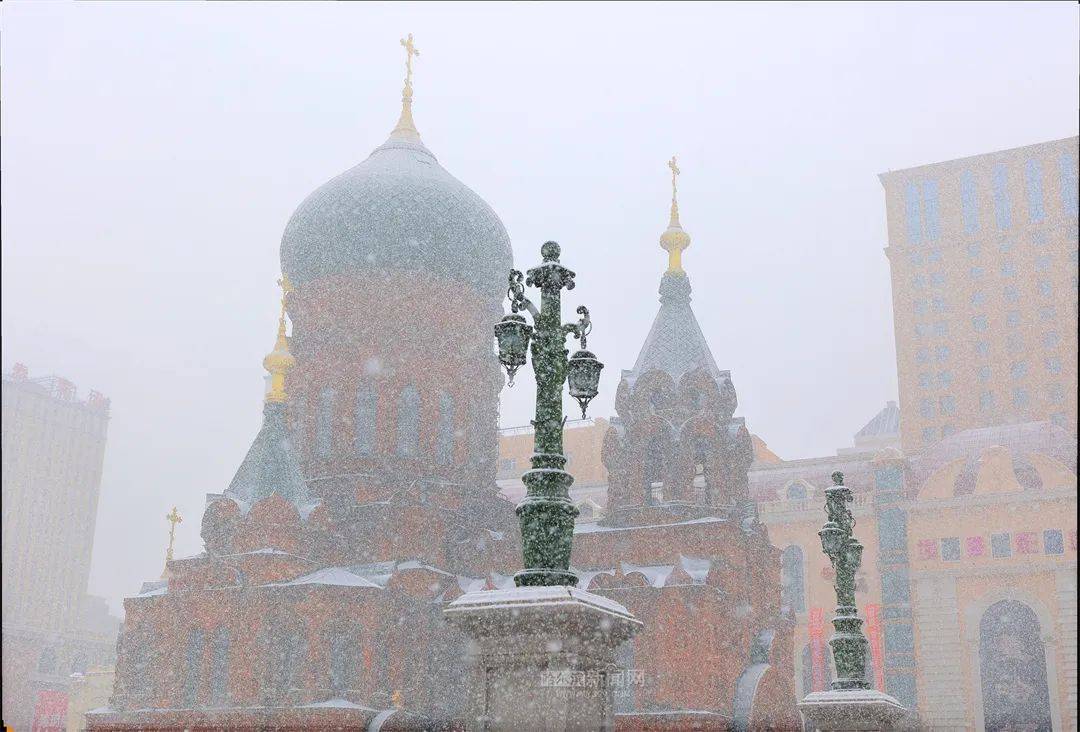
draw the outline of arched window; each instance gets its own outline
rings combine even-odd
[[[786,491],[786,496],[788,500],[806,500],[807,496],[806,485],[798,481],[794,481],[787,486]]]
[[[318,409],[316,415],[315,440],[316,456],[324,459],[331,457],[333,432],[333,416],[335,397],[335,390],[330,387],[325,387],[320,391]]]
[[[205,632],[200,628],[194,628],[189,632],[185,664],[182,704],[187,707],[194,707],[196,704],[202,668],[202,663],[205,641]]]
[[[356,395],[356,403],[354,425],[354,449],[358,455],[370,455],[375,451],[377,407],[377,392],[371,384],[365,382],[358,387]]]
[[[439,419],[436,443],[436,463],[442,465],[450,464],[453,460],[454,438],[454,401],[447,392],[439,392]]]
[[[356,682],[359,658],[358,648],[359,634],[357,629],[333,625],[327,632],[326,637],[329,653],[329,687],[335,691],[343,691],[355,688]]]
[[[399,395],[397,409],[397,437],[396,450],[399,455],[409,457],[417,456],[419,444],[419,418],[420,398],[416,387],[410,384],[402,389]]]
[[[1038,619],[1030,607],[1017,601],[1005,600],[993,605],[986,611],[980,623],[980,644],[979,651],[985,731],[992,732],[1000,730],[1048,730],[1052,727],[1045,655]]]
[[[298,622],[285,622],[270,625],[264,628],[262,641],[266,651],[262,699],[264,704],[273,705],[283,705],[288,690],[300,687],[307,660],[307,638],[302,625]]]
[[[695,476],[703,476],[705,472],[708,455],[708,440],[703,437],[696,437],[693,446],[694,458]]]
[[[230,636],[227,627],[221,626],[216,629],[212,637],[210,679],[210,698],[212,703],[216,705],[222,705],[228,701],[228,670],[230,643]]]
[[[662,444],[658,436],[654,436],[647,442],[644,459],[644,475],[643,496],[645,504],[650,505],[662,500],[663,490],[664,457]]]
[[[782,605],[797,613],[805,612],[805,574],[804,555],[801,547],[793,545],[786,548],[782,555],[781,578]]]

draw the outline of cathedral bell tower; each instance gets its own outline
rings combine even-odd
[[[752,441],[742,418],[733,417],[738,402],[729,371],[719,370],[691,307],[691,283],[681,260],[692,239],[681,225],[677,198],[679,169],[675,156],[668,163],[671,172],[672,194],[669,223],[660,238],[660,245],[668,254],[668,268],[662,277],[659,290],[661,306],[632,369],[623,371],[616,397],[616,413],[605,439],[602,457],[609,474],[609,523],[620,525],[663,522],[716,514],[749,512],[747,471],[753,459]]]

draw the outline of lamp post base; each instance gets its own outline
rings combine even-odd
[[[443,611],[448,622],[467,635],[471,672],[467,721],[467,730],[611,730],[614,722],[614,688],[628,677],[615,665],[615,649],[643,627],[620,603],[568,586],[540,586],[498,591],[471,592],[458,598]]]
[[[799,712],[821,732],[875,732],[900,729],[908,711],[894,698],[875,689],[860,690],[836,690],[813,692],[798,703]]]

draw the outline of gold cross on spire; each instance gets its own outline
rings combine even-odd
[[[682,272],[681,252],[690,245],[690,236],[681,228],[677,198],[677,176],[682,173],[677,164],[677,158],[673,155],[667,164],[671,172],[672,198],[671,203],[669,224],[668,228],[661,237],[661,247],[667,251],[669,255],[668,272]]]
[[[402,110],[397,124],[391,134],[392,137],[396,137],[414,140],[418,140],[419,136],[412,118],[412,61],[414,56],[419,56],[419,50],[415,47],[411,32],[406,39],[400,39],[401,46],[405,48],[407,54],[406,59],[406,74],[402,98]]]
[[[173,557],[175,533],[175,529],[177,524],[182,522],[182,518],[178,512],[177,507],[174,506],[169,514],[164,518],[171,523],[170,527],[169,542],[166,555],[166,562],[172,561]]]
[[[412,33],[409,33],[406,39],[400,39],[400,44],[406,49],[407,55],[406,61],[407,67],[407,72],[405,82],[406,88],[411,90],[412,62],[413,56],[419,56],[419,50],[414,46]]]
[[[672,175],[672,200],[675,201],[677,193],[677,177],[681,172],[677,165],[677,160],[674,154],[667,164],[671,171]]]
[[[295,364],[295,360],[289,350],[289,345],[286,333],[286,297],[294,290],[284,273],[277,282],[282,291],[278,330],[274,349],[264,359],[263,363],[264,367],[271,375],[270,389],[266,395],[266,402],[281,403],[286,402],[287,396],[285,389],[285,376],[289,369]]]

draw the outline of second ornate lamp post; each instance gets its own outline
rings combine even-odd
[[[528,493],[515,509],[521,525],[524,567],[514,578],[517,586],[576,586],[577,578],[569,569],[574,520],[579,512],[569,499],[569,490],[574,478],[564,470],[562,387],[568,380],[570,393],[579,402],[584,418],[588,402],[597,395],[599,377],[603,366],[586,347],[586,338],[591,328],[588,310],[583,305],[576,310],[581,317],[577,323],[561,323],[561,289],[573,290],[575,273],[559,263],[560,246],[551,240],[541,247],[542,264],[528,270],[524,285],[540,287],[541,297],[539,310],[525,297],[522,273],[516,270],[510,272],[508,293],[512,311],[495,326],[500,361],[506,369],[512,386],[515,371],[526,362],[526,350],[530,345],[536,384],[535,445],[530,468],[522,477]],[[565,339],[569,335],[579,338],[581,349],[568,359]],[[528,324],[521,311],[529,311],[535,324]]]
[[[851,490],[843,484],[843,473],[836,472],[831,475],[835,485],[825,489],[827,521],[819,533],[824,553],[829,557],[836,574],[835,587],[838,605],[833,622],[836,633],[830,640],[838,677],[831,683],[834,690],[869,689],[870,685],[865,678],[865,662],[868,643],[861,629],[862,621],[858,618],[855,595],[855,575],[861,563],[863,547],[853,534],[854,518],[848,505],[853,501]]]

